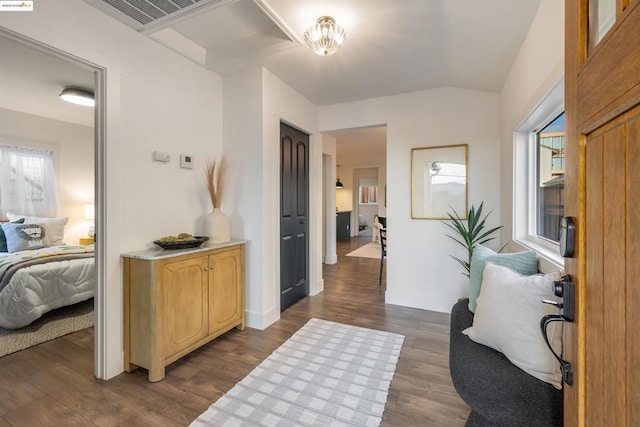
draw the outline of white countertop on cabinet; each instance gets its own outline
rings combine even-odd
[[[229,242],[217,244],[203,244],[202,246],[195,248],[166,250],[159,247],[136,251],[129,252],[121,254],[121,257],[126,258],[130,258],[146,260],[158,260],[189,254],[201,252],[244,244],[247,242],[243,240],[233,240]]]

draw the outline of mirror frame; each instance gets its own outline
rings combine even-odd
[[[414,171],[416,167],[417,155],[420,152],[432,150],[434,157],[431,159],[438,161],[447,160],[446,155],[446,150],[456,149],[460,149],[459,155],[464,155],[465,176],[464,199],[464,212],[458,212],[463,219],[467,219],[468,207],[468,182],[469,178],[468,167],[468,144],[457,144],[453,145],[445,145],[411,148],[411,219],[417,219],[440,220],[447,220],[451,219],[444,213],[443,217],[435,214],[431,215],[422,214],[421,216],[416,214],[416,207],[421,197],[424,204],[424,198],[429,197],[425,194],[416,194],[418,193],[414,179]],[[447,206],[451,206],[450,202]]]

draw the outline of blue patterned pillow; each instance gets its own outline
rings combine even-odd
[[[6,237],[8,252],[12,253],[25,250],[44,248],[50,246],[49,240],[47,236],[44,226],[36,224],[5,223],[1,226]]]
[[[7,242],[5,234],[1,226],[0,227],[0,252],[8,252]],[[20,224],[24,223],[25,219],[21,218],[10,222],[15,223],[20,223]]]
[[[476,300],[480,292],[485,265],[488,260],[497,265],[507,267],[523,275],[530,275],[538,273],[537,253],[534,251],[500,254],[482,245],[477,245],[474,249],[471,262],[470,271],[470,279],[469,302],[468,307],[471,312],[475,313],[476,307]]]

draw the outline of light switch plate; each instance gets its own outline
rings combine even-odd
[[[193,158],[191,155],[181,154],[180,157],[180,167],[182,168],[193,169]]]
[[[154,161],[163,162],[170,162],[170,154],[166,152],[158,151],[154,151],[153,154],[153,159]]]

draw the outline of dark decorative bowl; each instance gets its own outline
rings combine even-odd
[[[168,242],[162,242],[158,240],[152,242],[155,244],[166,250],[180,249],[195,248],[201,246],[205,241],[209,240],[209,237],[203,236],[194,236],[195,240],[180,241]]]

